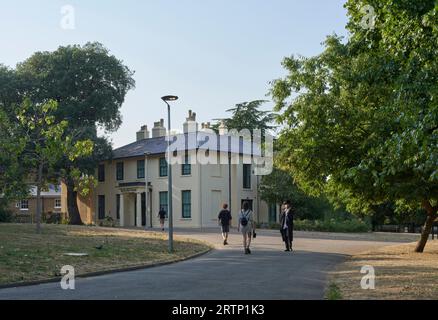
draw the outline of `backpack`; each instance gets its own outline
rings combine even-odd
[[[247,214],[248,215],[242,215],[242,217],[240,221],[240,222],[242,226],[247,226],[248,224],[248,216],[250,212],[249,210]]]

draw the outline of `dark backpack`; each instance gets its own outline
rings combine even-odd
[[[242,226],[247,226],[248,224],[248,218],[247,218],[250,211],[249,211],[247,215],[243,215],[240,221]]]

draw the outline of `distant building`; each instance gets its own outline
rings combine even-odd
[[[168,170],[166,158],[167,142],[164,121],[154,122],[151,136],[146,125],[136,134],[136,141],[113,151],[112,159],[100,163],[96,171],[98,185],[88,198],[78,198],[78,206],[83,222],[98,224],[107,217],[111,217],[118,225],[128,227],[159,227],[157,215],[160,209],[168,210]],[[234,226],[243,201],[248,201],[253,209],[258,222],[273,223],[278,221],[279,206],[267,204],[258,197],[258,184],[261,177],[255,176],[252,165],[243,163],[242,158],[247,156],[241,142],[241,149],[231,152],[233,158],[239,160],[237,164],[203,164],[192,162],[198,152],[211,153],[228,158],[228,145],[218,142],[217,145],[207,147],[196,140],[196,135],[202,135],[207,140],[214,137],[211,133],[204,133],[209,127],[209,123],[203,123],[200,131],[196,119],[196,114],[190,111],[183,128],[183,133],[176,137],[185,144],[185,153],[184,162],[172,165],[173,189],[173,214],[175,227],[216,227],[218,214],[223,204],[230,202]],[[62,210],[67,212],[65,186],[62,187]],[[226,134],[226,128],[220,126],[219,135],[213,135],[219,141],[221,135]],[[187,142],[194,138],[194,143]],[[231,183],[231,200],[229,189]]]
[[[30,191],[30,196],[27,198],[16,202],[10,205],[10,210],[14,215],[16,221],[21,222],[34,222],[36,214],[37,203],[36,198],[37,192],[36,187],[32,187]],[[47,216],[53,213],[61,213],[61,186],[49,185],[48,190],[44,190],[41,192],[42,206],[42,214]]]

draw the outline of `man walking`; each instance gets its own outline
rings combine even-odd
[[[280,217],[280,230],[282,237],[282,238],[285,243],[286,249],[285,251],[290,252],[288,251],[293,251],[292,247],[293,237],[293,221],[294,211],[292,207],[291,202],[288,200],[283,203],[284,207]]]
[[[223,204],[223,209],[219,212],[218,219],[218,223],[220,223],[222,230],[223,243],[224,245],[228,245],[228,237],[230,229],[230,226],[232,218],[230,211],[228,210],[228,206],[227,204]]]
[[[164,231],[164,227],[166,216],[166,210],[165,212],[164,208],[160,208],[160,210],[158,214],[158,217],[160,221],[160,226],[162,230],[163,231]]]

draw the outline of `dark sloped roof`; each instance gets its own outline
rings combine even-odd
[[[210,149],[212,151],[219,151],[228,152],[229,148],[227,140],[223,140],[224,136],[215,135],[210,133],[199,132],[197,133],[181,134],[174,136],[172,144],[172,150]],[[113,150],[113,154],[112,159],[118,159],[144,156],[145,153],[152,155],[164,154],[166,152],[168,143],[166,137],[157,137],[155,138],[144,139]],[[234,153],[253,155],[260,155],[260,150],[252,150],[251,142],[242,140],[237,137],[232,137],[237,143],[237,139],[239,139],[239,150],[230,150]],[[214,145],[214,139],[217,139],[217,143]]]
[[[161,154],[165,153],[167,146],[167,142],[165,137],[159,137],[157,138],[153,138],[141,140],[127,145],[114,150],[113,151],[113,159],[127,158],[134,157],[142,156],[147,152],[152,155]]]

